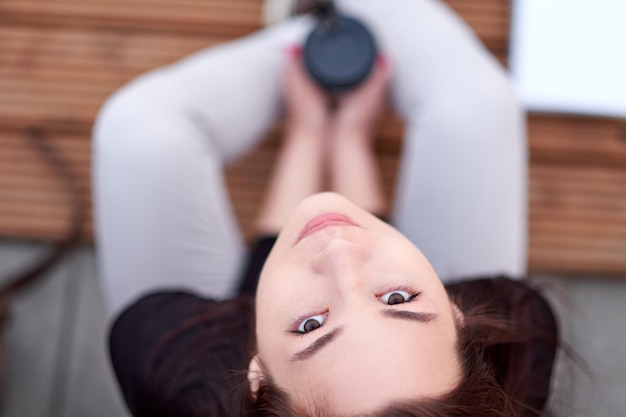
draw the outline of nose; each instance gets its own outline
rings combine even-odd
[[[311,259],[310,266],[313,272],[318,275],[323,279],[328,279],[335,283],[339,286],[346,290],[353,290],[358,289],[363,280],[364,266],[368,256],[367,251],[364,246],[358,243],[344,240],[333,240],[326,245],[323,250],[318,253]]]

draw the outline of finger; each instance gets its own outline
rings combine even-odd
[[[298,44],[295,44],[285,48],[285,52],[290,56],[294,58],[298,58],[301,56],[302,52],[302,46]]]
[[[389,79],[391,71],[391,61],[386,55],[378,54],[376,60],[376,65],[374,69],[374,73],[372,75],[372,84],[386,86],[386,84]]]
[[[288,90],[291,88],[297,88],[296,86],[300,81],[298,71],[299,73],[300,61],[301,47],[298,45],[294,45],[287,47],[284,51],[288,58],[285,67],[284,71],[283,82],[285,86]]]
[[[376,60],[377,67],[383,70],[388,73],[391,68],[392,64],[390,57],[382,53],[377,55]]]

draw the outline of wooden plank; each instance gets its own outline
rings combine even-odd
[[[626,169],[597,166],[569,166],[545,164],[532,164],[530,174],[530,198],[529,205],[530,223],[529,264],[533,270],[578,273],[586,271],[609,274],[619,274],[626,270],[626,187]]]
[[[567,163],[578,167],[580,164],[622,167],[626,166],[626,120],[587,117],[557,116],[540,115],[532,114],[529,121],[529,142],[531,158],[535,162]]]
[[[10,0],[5,0],[0,3],[0,21],[23,24],[62,25],[68,27],[80,27],[164,31],[203,34],[227,34],[231,36],[241,36],[260,28],[261,2],[247,2],[235,1],[225,2],[189,3],[182,7],[174,2],[147,5],[143,3],[130,1],[122,2],[103,1],[77,2],[61,2]]]
[[[0,131],[0,233],[5,236],[39,237],[58,238],[62,237],[70,221],[71,210],[69,197],[60,181],[43,161],[40,156],[28,142],[27,132],[13,131]],[[78,175],[79,183],[84,191],[83,198],[88,214],[90,215],[91,200],[90,189],[90,141],[83,135],[73,135],[52,133],[45,136],[50,143],[62,152],[72,169]],[[93,233],[93,227],[90,220],[86,226],[85,236],[90,237]]]
[[[58,240],[63,238],[65,225],[60,221],[51,220],[42,218],[24,219],[24,215],[14,219],[0,218],[0,227],[2,238],[33,239]],[[93,236],[93,225],[86,225],[85,235]]]
[[[89,28],[83,29],[60,27],[0,26],[0,37],[4,40],[0,46],[0,70],[5,71],[14,70],[17,75],[23,72],[27,74],[51,68],[61,68],[69,71],[74,68],[91,70],[102,68],[108,71],[122,71],[121,77],[127,77],[129,68],[132,74],[162,65],[195,51],[228,40],[230,36],[218,35],[205,36],[178,34],[114,31]]]
[[[531,246],[529,251],[530,273],[553,273],[577,275],[612,276],[619,278],[623,278],[624,274],[624,268],[623,253],[610,255],[597,251],[590,251],[586,249],[578,250],[555,248],[548,246]]]

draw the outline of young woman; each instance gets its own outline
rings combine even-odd
[[[310,18],[293,19],[240,40],[200,52],[169,67],[146,74],[116,93],[103,107],[94,131],[94,182],[98,245],[103,281],[114,321],[110,337],[112,362],[129,408],[136,416],[289,415],[538,415],[545,404],[556,343],[554,318],[546,302],[526,284],[495,276],[521,277],[525,274],[526,218],[526,162],[524,119],[502,70],[459,19],[439,2],[423,0],[341,1],[340,7],[366,20],[376,32],[384,53],[366,84],[339,97],[331,112],[327,96],[306,77],[296,47],[311,26]],[[247,259],[228,201],[221,168],[255,144],[275,120],[283,103],[287,114],[286,134],[257,224],[259,237]],[[389,87],[393,103],[407,125],[396,195],[389,224],[379,218],[387,212],[371,144],[374,125]]]

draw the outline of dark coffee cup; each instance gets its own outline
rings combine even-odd
[[[371,73],[376,63],[377,48],[375,40],[369,29],[358,19],[343,14],[333,9],[318,12],[318,23],[306,39],[303,50],[303,60],[308,73],[319,86],[331,92],[340,92],[349,90],[356,87],[366,80]]]

